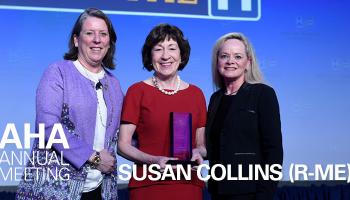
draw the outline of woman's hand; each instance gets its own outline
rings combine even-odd
[[[97,169],[103,173],[107,173],[108,174],[115,170],[116,159],[115,158],[112,154],[105,149],[104,149],[98,153],[100,153],[100,163],[96,166],[96,170]],[[95,153],[90,157],[89,161],[92,162],[93,158],[95,157],[96,153]]]
[[[166,166],[168,161],[171,160],[177,160],[177,158],[170,157],[160,156],[154,156],[154,158],[151,164],[156,164],[160,166],[160,170],[158,171],[163,172]],[[176,166],[171,166],[174,167]]]
[[[97,169],[104,173],[110,173],[115,170],[116,159],[110,152],[105,149],[103,149],[100,153],[101,161],[100,163],[97,167]]]
[[[199,165],[202,164],[204,160],[201,154],[199,149],[198,148],[194,148],[192,151],[192,156],[191,161],[197,161],[195,162]]]

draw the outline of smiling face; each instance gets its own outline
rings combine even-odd
[[[240,80],[244,81],[244,76],[245,72],[248,68],[250,65],[250,61],[248,57],[247,56],[245,46],[242,42],[242,41],[235,39],[230,39],[226,41],[220,46],[218,53],[217,62],[217,69],[219,73],[224,79],[226,82],[229,81],[233,81]]]
[[[81,32],[80,32],[79,36],[74,35],[74,43],[77,48],[78,46],[78,60],[85,66],[89,68],[101,68],[102,61],[108,51],[110,44],[110,38],[107,25],[106,25],[105,21],[99,18],[89,16],[85,20],[82,26]]]
[[[177,73],[178,68],[181,61],[180,50],[180,49],[177,42],[172,39],[165,38],[165,40],[160,42],[153,47],[151,52],[152,60],[153,67],[156,73],[159,78],[167,78],[174,77]]]

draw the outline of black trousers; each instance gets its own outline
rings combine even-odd
[[[94,190],[90,191],[91,192],[82,193],[81,200],[102,200],[101,192],[102,188],[101,190],[101,184],[99,187]]]

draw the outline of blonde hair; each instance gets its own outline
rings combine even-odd
[[[239,40],[244,44],[247,56],[250,61],[250,67],[248,67],[245,73],[244,80],[249,83],[263,83],[264,81],[262,73],[257,62],[256,56],[253,48],[248,39],[241,33],[236,32],[232,32],[224,35],[219,38],[216,42],[213,49],[212,54],[212,77],[215,90],[216,89],[224,88],[225,86],[224,80],[223,78],[219,73],[217,68],[218,54],[221,47],[224,42],[230,39],[235,39]]]

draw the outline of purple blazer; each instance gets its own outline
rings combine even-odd
[[[80,199],[86,177],[87,161],[93,152],[93,144],[95,132],[97,105],[97,98],[93,82],[85,77],[77,70],[72,61],[64,60],[51,64],[45,72],[38,86],[36,97],[36,130],[38,133],[38,123],[45,123],[45,137],[47,141],[54,124],[59,123],[63,124],[64,131],[69,145],[69,149],[64,149],[62,144],[54,144],[52,149],[44,150],[38,148],[38,141],[34,141],[33,152],[38,151],[39,160],[45,159],[45,154],[52,155],[53,151],[59,154],[63,153],[64,160],[69,166],[62,166],[52,163],[40,167],[49,168],[53,170],[60,170],[64,167],[69,169],[68,173],[70,178],[68,181],[56,181],[51,179],[45,180],[45,173],[39,173],[38,178],[35,171],[32,175],[32,181],[27,177],[20,182],[17,193],[17,199],[37,199],[42,198],[47,199]],[[107,125],[105,136],[105,148],[116,155],[116,149],[117,133],[120,123],[120,116],[123,100],[123,96],[119,82],[107,69],[104,78],[100,80],[103,85],[103,94],[107,109]],[[112,173],[104,176],[102,187],[103,199],[117,199],[117,169]],[[29,162],[27,167],[38,167],[38,165]]]

